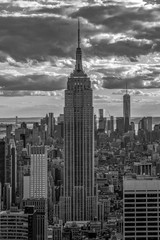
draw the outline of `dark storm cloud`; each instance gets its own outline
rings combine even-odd
[[[103,26],[101,32],[112,34],[126,34],[126,39],[121,39],[113,43],[106,38],[98,41],[88,35],[91,47],[85,50],[88,55],[92,55],[94,54],[100,57],[116,55],[119,56],[125,56],[129,57],[131,61],[136,61],[136,56],[148,54],[151,51],[160,51],[159,45],[157,44],[160,39],[160,30],[156,23],[154,27],[152,23],[158,22],[158,13],[160,9],[154,9],[156,10],[132,7],[127,7],[123,4],[120,5],[100,6],[92,6],[84,7],[80,9],[76,12],[71,15],[74,19],[80,16],[86,19],[93,24]],[[87,37],[87,31],[86,33],[84,29],[85,34]],[[94,35],[93,31],[90,35]]]
[[[76,24],[72,22],[67,21],[60,18],[46,18],[42,19],[37,17],[31,18],[25,17],[19,18],[9,17],[5,18],[1,17],[0,20],[0,50],[8,54],[13,58],[17,60],[24,61],[28,58],[35,59],[42,61],[49,56],[57,57],[62,56],[60,57],[67,56],[73,56],[73,47],[75,50],[76,34]]]
[[[154,28],[150,29],[146,29],[139,23],[147,21],[154,21],[155,17],[152,11],[148,10],[133,8],[126,8],[123,4],[119,5],[99,6],[93,6],[83,7],[71,15],[72,19],[70,20],[66,18],[49,16],[51,17],[12,17],[0,18],[0,50],[8,54],[13,58],[19,61],[24,61],[28,58],[33,59],[37,59],[38,61],[42,61],[48,58],[48,56],[59,57],[74,57],[77,38],[76,30],[77,26],[75,19],[80,16],[95,24],[103,25],[103,29],[90,28],[87,24],[82,24],[82,37],[88,38],[91,44],[91,48],[87,48],[83,51],[90,56],[106,56],[115,55],[119,56],[124,55],[133,58],[141,54],[147,54],[153,47],[155,38],[159,40],[158,29]],[[103,39],[97,42],[95,39],[89,37],[99,33],[117,33],[127,31],[136,30],[135,34],[137,39],[148,39],[153,40],[153,44],[140,44],[133,39],[125,40],[123,39],[114,43],[110,43],[107,39]],[[44,13],[46,12],[62,14],[65,7],[59,8],[46,8],[44,7],[35,11]],[[159,47],[155,44],[155,50]]]
[[[122,78],[114,77],[109,77],[105,76],[107,77],[103,77],[103,83],[102,87],[110,89],[125,89],[126,85],[126,81],[129,89],[134,89],[139,88],[137,89],[152,88],[159,88],[160,86],[160,81],[154,81],[153,77],[147,76],[138,76],[127,78]]]
[[[118,32],[122,32],[128,30],[140,30],[141,28],[140,22],[144,22],[146,21],[148,22],[156,20],[152,10],[151,9],[147,10],[141,7],[142,8],[132,7],[126,7],[123,2],[121,5],[116,4],[118,5],[100,6],[89,6],[80,8],[77,12],[71,14],[71,17],[76,18],[80,16],[86,19],[90,22],[97,25],[102,25],[107,28],[106,29],[106,30],[117,33]]]
[[[59,74],[64,73],[64,68],[68,68],[72,67],[72,60],[62,64],[59,59],[75,59],[75,49],[77,46],[77,17],[81,16],[81,33],[83,53],[83,58],[92,59],[92,58],[105,60],[109,57],[114,57],[127,59],[127,64],[134,68],[134,64],[139,64],[140,56],[147,55],[151,52],[160,51],[160,28],[158,24],[158,16],[160,9],[157,7],[152,8],[138,7],[123,1],[104,1],[103,5],[96,1],[87,1],[92,4],[84,7],[77,7],[70,5],[65,5],[65,1],[55,7],[51,4],[44,4],[44,1],[38,2],[39,6],[26,8],[20,10],[18,3],[12,6],[8,3],[5,10],[11,13],[13,9],[13,16],[0,17],[0,62],[4,63],[7,62],[10,67],[10,71],[14,74],[14,66],[16,71],[27,76],[4,76],[0,76],[0,85],[3,89],[15,91],[24,90],[35,90],[46,91],[66,88],[66,81],[65,77],[54,77],[46,74],[46,72],[53,73],[54,71]],[[123,66],[119,73],[114,64],[108,66],[103,65],[103,71],[95,68],[92,60],[92,73],[102,73],[102,78],[97,81],[103,82],[103,88],[124,88],[127,77],[121,79],[116,76],[122,76],[121,73],[125,72],[123,60],[118,62],[119,68]],[[130,88],[145,88],[159,87],[159,83],[156,79],[159,73],[155,74],[153,70],[153,74],[132,76],[129,79]],[[38,71],[38,64],[45,64],[44,62],[51,63],[44,71],[44,75]],[[25,63],[32,62],[31,67],[33,71],[29,73],[28,65],[25,72]],[[106,72],[110,73],[106,77]],[[15,15],[18,11],[18,17]],[[1,5],[0,11],[3,10]],[[42,65],[39,68],[43,69]]]
[[[114,55],[117,56],[126,56],[130,58],[132,62],[133,60],[136,61],[136,57],[140,55],[144,55],[149,53],[153,46],[153,44],[152,43],[148,43],[136,41],[128,39],[119,40],[119,41],[112,43],[107,42],[109,41],[102,39],[104,40],[99,41],[98,45],[95,40],[91,41],[92,47],[91,49],[87,49],[86,53],[91,52],[93,52],[93,48],[94,49],[94,53],[99,57],[105,57]]]
[[[60,90],[66,88],[66,80],[68,79],[63,76],[59,76],[53,77],[55,76],[39,75],[27,75],[25,76],[20,76],[16,77],[10,76],[3,77],[5,76],[0,76],[0,82],[1,90],[10,90],[14,91],[23,90],[32,90],[32,91],[36,90],[43,91],[47,91]]]
[[[145,0],[143,1],[149,4],[154,4],[152,5],[156,4],[160,4],[160,0]]]

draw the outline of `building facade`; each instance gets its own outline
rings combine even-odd
[[[123,197],[123,201],[124,206],[123,211],[123,228],[124,240],[156,240],[160,239],[160,218],[159,214],[160,204],[160,178],[154,178],[150,176],[140,175],[142,176],[134,175],[132,176],[128,176],[124,177],[123,191],[124,191]]]
[[[37,240],[36,233],[36,212],[35,212],[33,207],[28,207],[23,211],[16,209],[18,208],[13,208],[9,211],[1,211],[0,214],[0,239],[5,239],[12,240],[10,239],[31,240]]]
[[[123,112],[124,122],[124,126],[125,132],[128,132],[130,123],[131,110],[130,109],[131,104],[130,103],[130,96],[127,91],[127,87],[126,89],[126,94],[123,95]]]
[[[31,153],[30,168],[30,172],[24,175],[23,184],[23,198],[46,198],[47,200],[47,179],[48,173],[47,175],[48,168],[47,155],[47,151],[48,147],[46,146],[31,146]]]
[[[73,220],[71,221],[89,220],[93,219],[97,213],[96,196],[94,190],[94,124],[93,117],[94,119],[93,104],[93,97],[91,85],[91,82],[88,76],[84,73],[82,65],[82,52],[80,46],[80,29],[78,26],[78,47],[76,53],[76,64],[75,69],[68,79],[67,88],[65,92],[64,122],[64,147],[65,151],[64,172],[64,193],[60,200],[61,217],[64,221]]]

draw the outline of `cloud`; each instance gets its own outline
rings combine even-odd
[[[110,89],[118,88],[116,89],[125,88],[126,82],[127,81],[128,88],[133,89],[139,88],[140,89],[147,88],[145,89],[158,88],[160,87],[160,81],[159,77],[156,79],[152,79],[152,77],[146,76],[137,76],[126,79],[127,78],[121,79],[123,78],[114,77],[115,76],[111,77],[103,77],[103,83],[102,87]]]
[[[109,96],[102,94],[95,94],[94,97],[94,102],[99,103],[121,103],[122,101],[122,99],[116,99],[112,97],[112,98]]]
[[[2,51],[9,55],[14,59],[18,61],[26,61],[26,59],[35,59],[39,61],[45,61],[49,56],[60,57],[74,57],[77,39],[76,32],[77,22],[71,21],[65,19],[52,17],[43,19],[41,18],[20,18],[22,19],[10,17],[5,18],[1,17],[0,20],[0,51]]]
[[[74,67],[75,51],[77,44],[77,17],[81,16],[81,42],[83,53],[83,61],[86,71],[91,78],[93,89],[112,88],[124,88],[127,79],[129,88],[157,88],[160,86],[159,79],[160,70],[158,64],[160,56],[155,55],[160,52],[159,41],[160,43],[159,29],[160,25],[159,10],[159,6],[154,6],[141,0],[120,0],[106,1],[102,0],[74,1],[45,1],[41,0],[37,1],[16,1],[2,0],[0,6],[0,85],[3,89],[10,91],[47,91],[60,89],[64,89],[66,86],[67,77]]]
[[[40,91],[51,91],[64,89],[66,88],[66,84],[67,78],[65,80],[64,76],[60,76],[62,75],[56,77],[44,75],[27,75],[23,76],[19,76],[15,77],[11,76],[0,76],[0,82],[1,90],[10,90],[14,91],[25,90],[29,91],[30,90],[35,91],[39,90]]]
[[[131,89],[128,89],[127,91],[129,95],[134,96],[140,96],[153,97],[160,96],[160,93],[150,92],[144,92],[140,90],[136,89],[135,90]],[[114,95],[124,95],[126,92],[126,90],[124,89],[120,89],[111,93]],[[134,100],[137,101],[142,101],[140,100]]]
[[[33,96],[43,96],[54,97],[56,99],[63,99],[64,93],[63,91],[33,91],[19,90],[15,91],[11,90],[0,90],[0,97],[16,97]]]

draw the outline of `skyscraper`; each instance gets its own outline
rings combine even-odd
[[[94,140],[93,101],[93,97],[90,78],[84,73],[82,65],[82,53],[80,45],[80,25],[78,20],[78,46],[76,52],[76,63],[75,68],[73,72],[68,79],[67,88],[65,91],[64,123],[64,145],[65,149],[64,182],[64,194],[60,201],[61,217],[64,221],[71,220],[71,221],[90,220],[94,218],[97,212],[96,202],[96,198],[94,190]]]
[[[160,239],[160,228],[159,213],[160,191],[160,179],[156,177],[149,176],[150,168],[148,165],[147,175],[127,175],[124,177],[123,186],[123,240],[147,240]],[[143,170],[144,166],[143,164],[141,174],[143,174]]]
[[[6,145],[4,140],[0,139],[0,181],[2,185],[2,189],[3,189],[5,180],[5,154],[6,156],[5,151],[5,147]],[[1,196],[1,191],[0,194]]]
[[[25,174],[24,179],[24,193],[23,197],[26,198],[47,198],[47,169],[48,165],[47,158],[47,151],[48,147],[42,146],[32,146],[31,149],[31,159],[30,174]]]
[[[129,128],[130,120],[130,95],[128,94],[127,85],[126,86],[126,94],[123,95],[123,114],[124,120],[125,132],[128,132]]]

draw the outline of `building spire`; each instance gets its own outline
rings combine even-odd
[[[127,81],[126,79],[126,94],[128,94],[128,90]]]
[[[80,48],[80,21],[78,17],[78,48]]]
[[[80,21],[78,17],[78,46],[76,50],[76,63],[75,70],[78,72],[83,71],[82,64],[82,53],[80,45]]]

